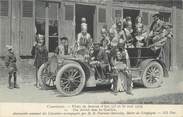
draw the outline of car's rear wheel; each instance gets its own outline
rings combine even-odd
[[[144,86],[148,88],[155,88],[161,86],[161,85],[163,82],[163,69],[162,67],[158,62],[154,61],[149,63],[148,64],[145,68],[142,76],[142,81]]]
[[[79,94],[83,89],[84,88],[86,79],[85,80],[85,75],[84,71],[80,65],[76,64],[67,64],[63,66],[58,72],[56,78],[56,86],[58,91],[65,96],[71,96]]]

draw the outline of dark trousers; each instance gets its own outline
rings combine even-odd
[[[36,85],[35,83],[36,87],[39,87],[38,78],[38,73],[39,67],[36,67]]]
[[[17,75],[16,72],[12,72],[14,73],[9,73],[9,78],[8,83],[10,88],[11,86],[11,81],[13,75],[14,78],[14,86],[15,88],[17,84],[16,83],[17,79]]]
[[[131,73],[127,73],[129,72],[127,71],[122,72],[125,74],[126,78],[126,83],[127,87],[126,88],[126,92],[132,92],[132,74]]]
[[[99,77],[102,79],[106,79],[107,67],[109,66],[106,64],[100,64],[102,65],[97,65],[96,68],[96,72],[98,72]]]

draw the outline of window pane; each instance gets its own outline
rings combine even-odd
[[[36,26],[37,34],[40,34],[45,35],[45,19],[36,19],[35,24],[36,22]]]
[[[43,18],[45,18],[45,13],[46,3],[44,2],[39,1],[41,0],[36,0],[36,3],[35,6],[36,4],[35,9],[35,13],[36,17]]]
[[[74,6],[72,5],[65,5],[65,20],[73,20],[74,14]]]
[[[48,15],[50,19],[57,19],[57,12],[58,4],[56,3],[49,3],[49,6]]]
[[[166,22],[170,22],[171,20],[170,21],[171,17],[171,13],[164,12],[160,12],[161,16],[161,20],[162,20]]]
[[[115,17],[121,17],[121,10],[115,10]]]
[[[58,21],[56,20],[49,20],[49,36],[58,36]]]
[[[142,16],[143,22],[144,25],[148,25],[148,13],[146,12],[142,12]]]
[[[23,1],[23,17],[32,17],[33,15],[33,2],[31,1]]]
[[[101,23],[105,23],[106,21],[106,9],[102,8],[99,8],[99,22]]]
[[[0,16],[8,16],[8,9],[9,5],[8,4],[8,0],[2,0],[4,1],[0,1]]]

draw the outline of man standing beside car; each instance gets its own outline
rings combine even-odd
[[[37,88],[40,88],[38,81],[38,77],[37,74],[38,76],[38,71],[41,65],[48,61],[48,51],[45,45],[45,39],[43,35],[38,34],[37,37],[37,38],[36,42],[35,42],[31,52],[32,56],[35,58],[34,65],[36,68],[36,84],[35,84]]]

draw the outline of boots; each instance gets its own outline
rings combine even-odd
[[[10,73],[9,75],[8,84],[9,86],[8,87],[9,89],[13,89],[11,82],[12,75]]]
[[[13,73],[14,81],[14,83],[12,87],[11,78],[12,78],[12,74],[9,74],[9,78],[8,83],[9,84],[8,88],[11,89],[15,88],[19,88],[19,87],[16,83],[17,78],[16,73],[17,72]]]
[[[17,79],[16,72],[12,75],[14,75],[14,88],[19,88],[19,87],[16,82],[18,81],[16,81]]]
[[[112,87],[112,93],[115,95],[117,95],[118,91],[117,90],[117,82],[118,78],[116,77],[113,78]]]

